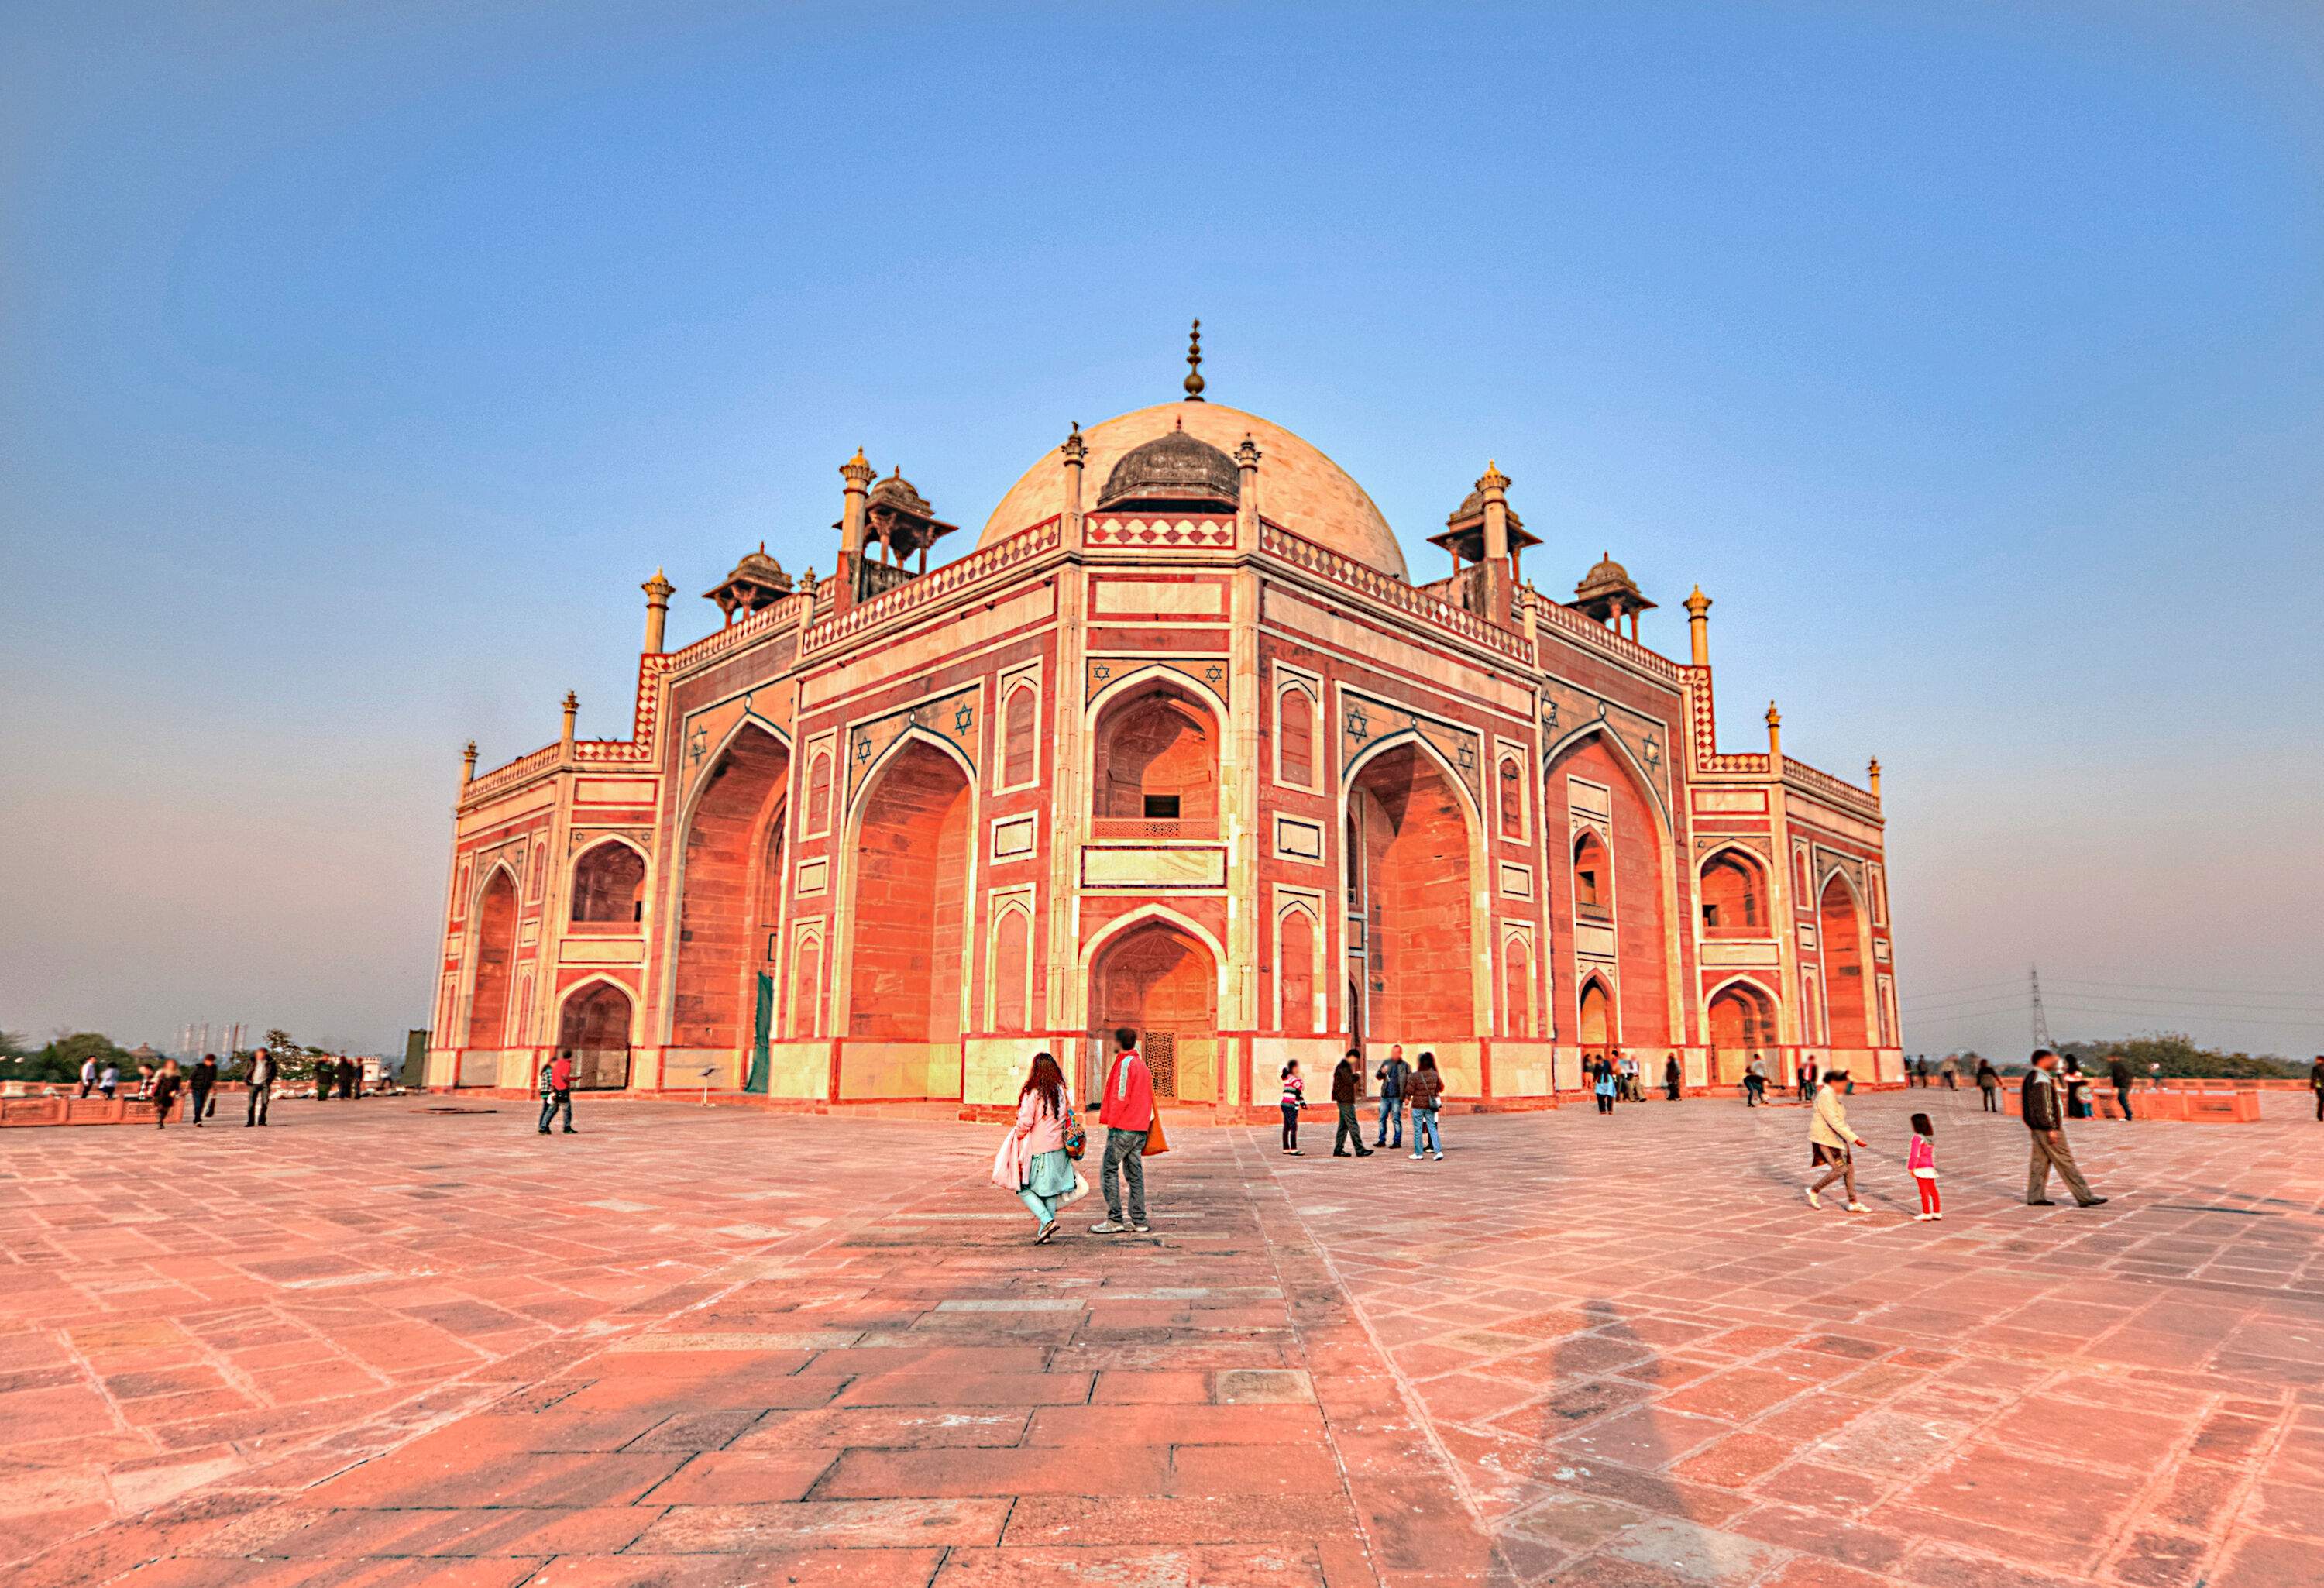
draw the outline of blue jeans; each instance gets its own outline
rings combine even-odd
[[[1147,1223],[1142,1158],[1148,1132],[1109,1128],[1101,1171],[1101,1186],[1110,1222],[1123,1223],[1121,1180],[1129,1184],[1129,1223],[1140,1224]]]
[[[1385,1094],[1380,1098],[1379,1105],[1379,1131],[1375,1145],[1388,1145],[1391,1129],[1394,1132],[1394,1145],[1400,1146],[1404,1131],[1404,1110],[1402,1098],[1397,1094]]]
[[[1441,1152],[1441,1138],[1438,1128],[1438,1109],[1415,1107],[1412,1112],[1413,1128],[1415,1139],[1415,1156],[1418,1155],[1425,1147],[1429,1151]]]

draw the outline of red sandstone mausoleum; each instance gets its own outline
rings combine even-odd
[[[844,465],[836,572],[792,579],[761,549],[710,592],[725,625],[687,647],[664,649],[669,582],[650,578],[632,737],[576,741],[570,695],[561,740],[479,776],[471,743],[458,798],[427,1084],[526,1088],[549,1052],[574,1049],[586,1085],[742,1091],[807,1103],[1012,1103],[1029,1054],[1046,1046],[1086,1085],[1106,1030],[1138,1028],[1165,1095],[1231,1113],[1274,1103],[1286,1057],[1320,1081],[1346,1046],[1434,1050],[1455,1098],[1536,1104],[1578,1087],[1586,1055],[1619,1046],[1655,1080],[1674,1052],[1692,1087],[1732,1083],[1757,1055],[1780,1084],[1803,1055],[1891,1080],[1901,1072],[1877,762],[1867,790],[1782,756],[1774,707],[1764,752],[1715,744],[1706,596],[1690,595],[1691,659],[1674,661],[1638,642],[1646,597],[1610,558],[1591,568],[1566,602],[1538,594],[1519,567],[1536,546],[1491,465],[1431,540],[1451,555],[1450,577],[1412,583],[1399,541],[1362,487],[1310,443],[1264,419],[1203,400],[1196,373],[1186,398],[1077,430],[1032,466],[993,509],[972,553],[930,568],[929,548],[954,530],[899,472],[881,479],[861,452]]]

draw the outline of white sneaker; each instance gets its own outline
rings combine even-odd
[[[1424,1155],[1420,1150],[1415,1150],[1410,1155],[1411,1161],[1418,1161],[1422,1159]]]
[[[1110,1218],[1090,1227],[1090,1233],[1095,1234],[1106,1234],[1128,1233],[1130,1226],[1118,1223]]]
[[[1821,1205],[1820,1196],[1816,1190],[1812,1186],[1805,1188],[1804,1193],[1806,1199],[1812,1207],[1821,1208]]]
[[[1434,1160],[1440,1161],[1443,1159],[1443,1155],[1440,1149],[1433,1152],[1432,1157]]]
[[[1928,1222],[1933,1215],[1927,1213],[1919,1213],[1912,1215],[1914,1222]]]
[[[1142,1234],[1151,1233],[1150,1225],[1143,1222],[1137,1222],[1129,1226],[1131,1232]]]
[[[1872,1211],[1867,1205],[1852,1201],[1846,1205],[1847,1210],[1852,1213],[1868,1213]]]

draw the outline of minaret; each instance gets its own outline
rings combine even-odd
[[[461,780],[464,789],[474,780],[478,756],[477,743],[472,739],[466,742],[462,756],[463,768]]]
[[[1707,614],[1713,602],[1702,592],[1698,584],[1683,604],[1689,615],[1690,632],[1692,665],[1698,668],[1707,668],[1710,664],[1708,640]]]
[[[569,756],[575,743],[576,720],[578,704],[576,693],[568,689],[562,702],[563,719],[560,742],[564,751]]]
[[[669,604],[675,588],[659,566],[656,574],[640,586],[647,597],[647,613],[643,650],[647,654],[660,654],[664,649]]]
[[[1088,448],[1075,420],[1060,449],[1065,476],[1064,505],[1061,541],[1068,549],[1081,546],[1083,532],[1083,484]]]
[[[867,491],[876,474],[860,446],[853,457],[839,467],[844,483],[844,500],[841,531],[842,535],[838,566],[835,571],[834,612],[841,610],[852,603],[860,586],[859,566],[861,559],[865,522]]]
[[[1780,746],[1780,716],[1775,702],[1771,699],[1765,719],[1768,733],[1770,771],[1779,775],[1782,769],[1782,755]]]
[[[1262,455],[1252,436],[1247,433],[1233,455],[1240,470],[1237,545],[1245,552],[1258,549],[1259,509],[1259,467]]]
[[[1876,802],[1879,800],[1881,792],[1881,766],[1877,758],[1874,757],[1869,761],[1868,771],[1869,791]]]
[[[1487,470],[1475,485],[1482,496],[1483,518],[1482,560],[1496,563],[1510,556],[1507,491],[1511,481],[1498,470],[1496,462],[1489,458]]]

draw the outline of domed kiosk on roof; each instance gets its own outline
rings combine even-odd
[[[1396,535],[1367,492],[1332,458],[1304,438],[1262,417],[1215,402],[1179,401],[1138,410],[1091,426],[1079,433],[1087,451],[1086,477],[1103,482],[1095,504],[1102,510],[1113,489],[1115,471],[1135,452],[1151,459],[1192,460],[1186,440],[1204,444],[1204,451],[1228,466],[1216,500],[1234,503],[1232,453],[1248,437],[1262,454],[1259,474],[1263,517],[1310,540],[1397,579],[1407,578],[1407,566]],[[978,543],[983,548],[1065,511],[1062,451],[1054,448],[1033,464],[1004,495],[985,523]],[[1146,452],[1156,442],[1167,442],[1160,453]]]

